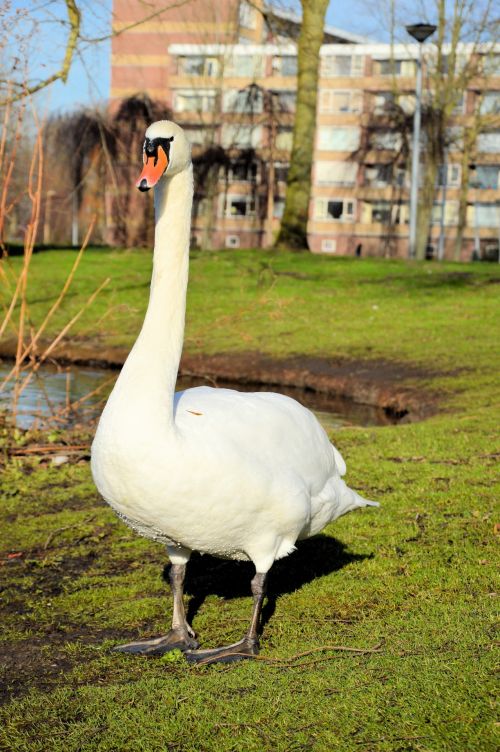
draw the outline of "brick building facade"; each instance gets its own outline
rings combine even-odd
[[[136,25],[144,16],[144,5],[137,0],[114,0],[116,36],[112,48],[112,102],[141,91],[168,104],[191,138],[195,159],[207,153],[223,159],[199,189],[192,240],[205,247],[255,247],[271,245],[283,208],[295,105],[297,61],[295,43],[300,19],[275,11],[260,12],[247,2],[193,0]],[[322,50],[308,243],[314,253],[406,255],[408,246],[409,194],[408,146],[388,116],[397,91],[397,105],[410,121],[414,105],[416,44],[398,45],[374,44],[327,26]],[[464,232],[462,258],[467,259],[478,246],[481,257],[497,252],[500,228],[500,48],[493,54],[489,50],[454,113],[454,129],[466,127],[476,109],[488,115],[488,129],[478,135],[467,196],[467,225]],[[445,256],[453,257],[461,186],[462,156],[459,139],[450,139],[445,165],[440,168],[428,254],[435,253],[442,234]],[[472,50],[465,44],[459,54],[469,56]]]

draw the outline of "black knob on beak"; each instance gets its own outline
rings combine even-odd
[[[150,188],[147,183],[147,182],[146,178],[143,178],[140,183],[138,187],[141,192],[145,192],[149,190]]]

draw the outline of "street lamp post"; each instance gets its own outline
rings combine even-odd
[[[413,128],[413,143],[410,200],[410,231],[409,254],[409,258],[415,258],[416,252],[417,219],[418,197],[419,167],[420,141],[421,111],[422,83],[422,47],[425,40],[435,32],[436,26],[429,24],[419,24],[405,26],[407,31],[419,44],[419,52],[417,60],[416,93],[416,97]]]

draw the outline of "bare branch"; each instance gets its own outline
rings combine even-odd
[[[40,91],[56,81],[61,80],[65,83],[67,79],[76,49],[80,33],[81,19],[81,14],[75,0],[65,0],[70,30],[68,36],[64,58],[60,68],[57,72],[36,84],[30,86],[22,84],[19,92],[11,96],[11,101],[17,101]],[[8,98],[0,102],[0,106],[7,104],[9,100]]]

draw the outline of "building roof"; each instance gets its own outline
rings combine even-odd
[[[279,32],[280,27],[288,27],[292,25],[297,27],[295,34],[288,29],[288,36],[298,36],[300,26],[302,19],[300,15],[287,10],[280,9],[270,4],[264,4],[263,14],[270,27],[277,27],[276,31]],[[351,33],[330,25],[325,25],[324,30],[324,42],[342,44],[347,43],[351,44],[366,43],[372,41],[367,37]]]

